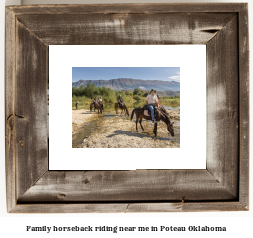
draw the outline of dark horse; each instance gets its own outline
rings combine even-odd
[[[160,121],[161,120],[167,125],[167,129],[170,133],[173,137],[174,135],[173,121],[172,124],[169,118],[167,113],[166,115],[163,111],[157,110],[157,112],[155,116],[156,121]],[[138,131],[137,125],[139,120],[139,122],[141,127],[144,132],[144,129],[141,123],[143,118],[147,120],[151,120],[151,116],[145,116],[144,113],[144,108],[138,107],[140,108],[135,108],[132,112],[131,116],[131,120],[132,120],[135,113],[136,117],[136,131]],[[155,135],[156,138],[157,134],[157,123],[154,124],[154,129],[153,131]]]
[[[101,113],[102,115],[103,111],[103,105],[102,103],[102,107],[100,103],[97,103],[95,108],[93,103],[91,103],[90,106],[90,113],[94,107],[94,112],[96,108],[98,110],[98,114]]]
[[[102,111],[101,114],[104,110],[104,105],[102,101],[100,101],[98,102],[101,108]]]
[[[128,110],[126,105],[124,101],[122,105],[122,109],[119,105],[118,101],[117,103],[116,101],[115,106],[116,114],[118,114],[118,110],[120,107],[121,110],[121,115],[123,111],[124,113],[125,111],[125,116],[127,114],[129,117],[130,113],[129,115],[129,110]]]

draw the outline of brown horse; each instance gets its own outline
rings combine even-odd
[[[120,107],[121,111],[121,115],[123,111],[124,112],[126,113],[124,114],[129,116],[130,114],[129,115],[129,110],[128,110],[126,105],[124,101],[121,109],[120,105],[119,107],[119,103],[116,102],[115,105],[116,114],[118,114],[118,110]]]
[[[102,112],[104,111],[104,105],[102,101],[100,101],[98,102],[101,108]]]
[[[99,103],[96,104],[96,106],[95,108],[93,103],[91,103],[90,106],[90,113],[94,107],[94,113],[96,108],[98,110],[98,114],[101,113],[102,115],[103,109]]]
[[[161,120],[167,125],[167,129],[170,133],[173,137],[174,135],[174,131],[173,124],[174,122],[171,123],[170,119],[169,119],[168,115],[159,110],[157,110],[157,112],[155,116],[156,121],[160,121]],[[132,120],[135,113],[136,117],[136,131],[138,131],[137,125],[139,120],[139,122],[141,127],[144,132],[144,129],[141,123],[143,118],[147,120],[151,120],[151,116],[145,116],[144,113],[144,108],[138,107],[140,108],[135,108],[132,112],[131,116],[131,120]],[[157,134],[157,123],[154,124],[154,129],[153,131],[155,135],[156,138]]]

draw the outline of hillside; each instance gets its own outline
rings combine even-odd
[[[179,82],[171,81],[148,80],[135,79],[127,78],[117,78],[119,79],[101,80],[80,80],[76,82],[72,82],[72,87],[79,87],[82,85],[86,87],[88,83],[92,83],[97,87],[102,87],[104,86],[110,88],[114,90],[134,90],[135,88],[139,88],[142,90],[149,90],[153,88],[154,89],[158,91],[180,91],[180,84]]]
[[[180,91],[156,91],[156,94],[160,96],[160,97],[171,96],[180,96]],[[149,92],[149,90],[143,90],[144,94],[146,92]],[[133,91],[134,90],[130,90],[128,91],[132,93]]]

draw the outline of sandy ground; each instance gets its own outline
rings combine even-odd
[[[169,114],[171,120],[175,119],[176,120],[180,120],[180,109],[176,109],[178,110],[166,110]]]
[[[73,138],[77,138],[78,143],[77,147],[86,148],[180,148],[180,109],[172,111],[167,110],[170,114],[171,121],[174,121],[174,130],[176,136],[172,137],[167,130],[166,124],[162,122],[158,122],[158,133],[157,138],[154,137],[153,130],[153,126],[150,121],[143,121],[144,132],[143,132],[138,122],[138,132],[136,131],[135,116],[132,122],[129,117],[117,115],[113,112],[107,113],[103,116],[96,116],[88,111],[84,112],[73,112],[73,122],[82,125],[81,132],[76,133],[80,127],[73,131],[75,134]],[[86,119],[82,118],[84,114]],[[89,123],[82,124],[85,121]]]
[[[72,134],[76,133],[80,129],[81,125],[91,120],[97,113],[95,112],[90,112],[90,110],[82,109],[74,110],[76,109],[72,110]]]

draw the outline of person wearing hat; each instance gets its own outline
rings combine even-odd
[[[98,102],[97,97],[95,97],[93,102],[94,108],[94,112],[97,105]]]
[[[151,118],[153,124],[155,122],[154,113],[154,107],[158,105],[158,99],[156,95],[155,94],[156,91],[153,89],[151,89],[149,96],[148,94],[145,100],[148,105],[149,108],[151,112]]]

